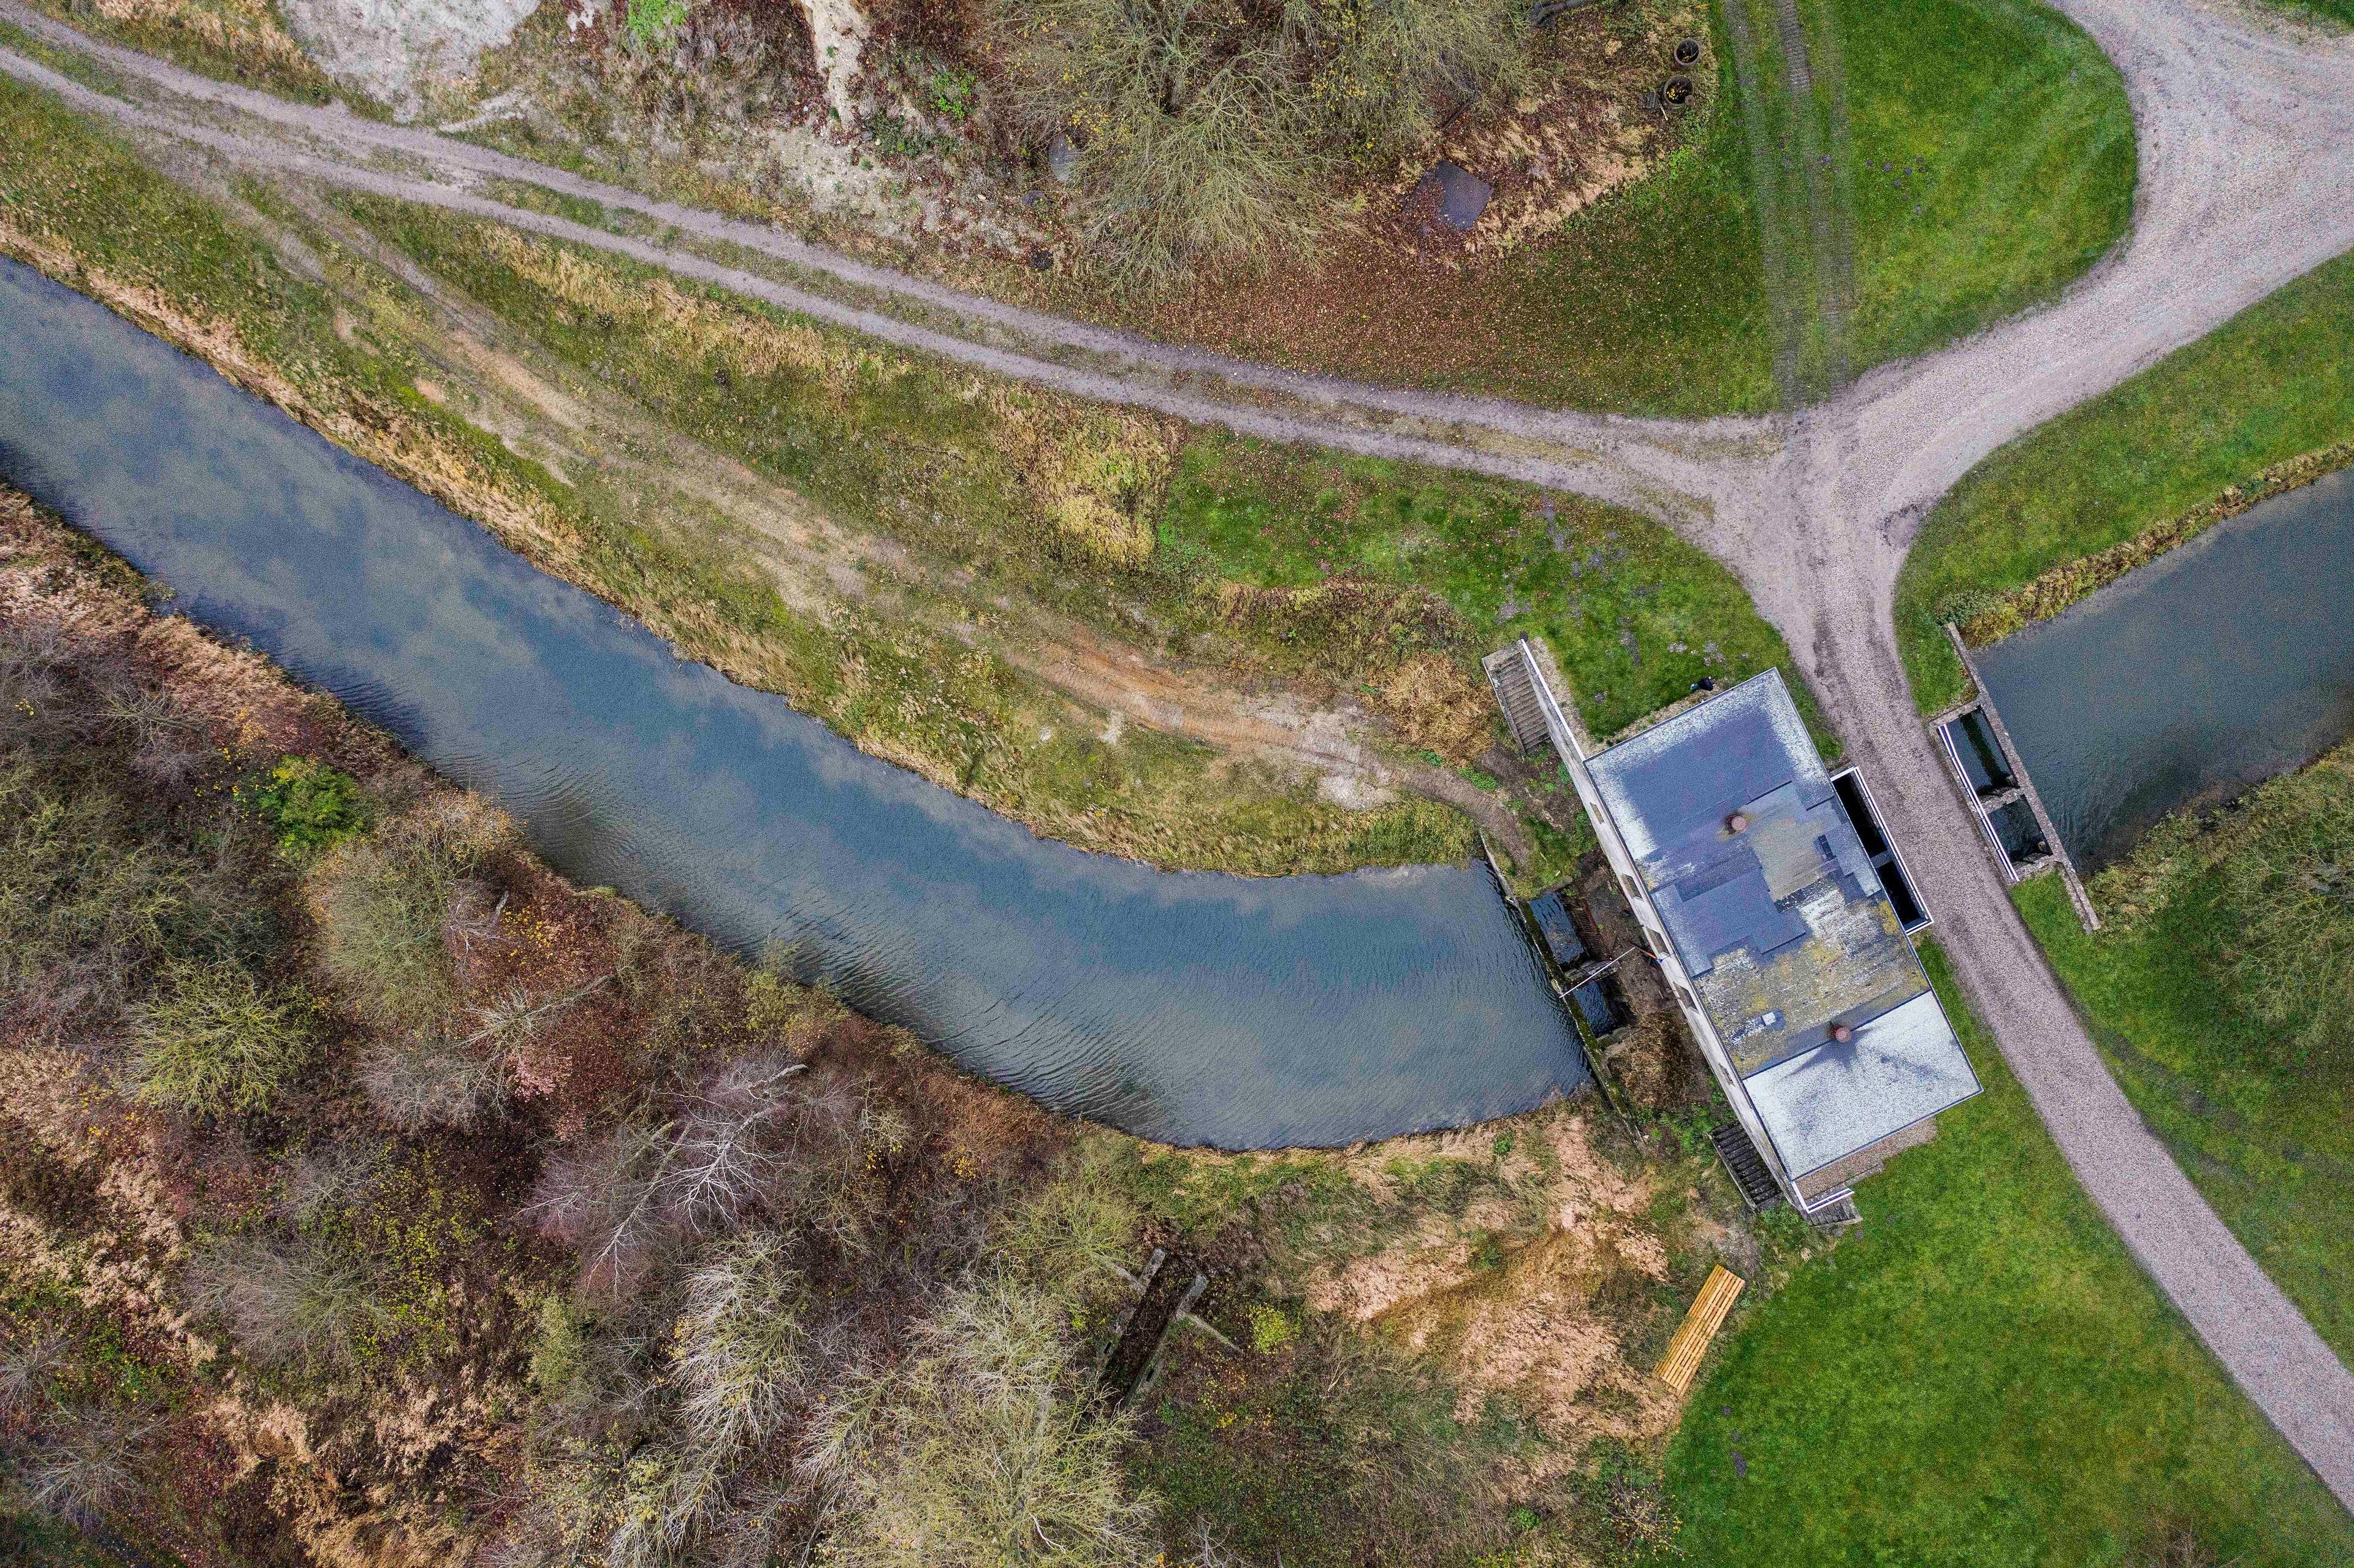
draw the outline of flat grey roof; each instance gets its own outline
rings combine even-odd
[[[1831,1044],[1789,1057],[1744,1079],[1744,1085],[1794,1181],[1978,1093],[1980,1087],[1934,994],[1925,992],[1861,1025],[1847,1044]]]
[[[1756,1086],[1772,1073],[1781,1123],[1766,1118],[1786,1168],[1796,1178],[1977,1092],[1978,1085],[1851,824],[1778,671],[1770,669],[1587,760],[1589,770],[1705,1012],[1765,1116]],[[1843,1022],[1856,1033],[1847,1045],[1834,1045],[1829,1031]],[[1729,824],[1736,811],[1747,820],[1737,833]]]

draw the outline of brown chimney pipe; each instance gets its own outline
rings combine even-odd
[[[1845,1022],[1833,1023],[1829,1031],[1830,1040],[1842,1044],[1851,1042],[1854,1036],[1854,1029]]]

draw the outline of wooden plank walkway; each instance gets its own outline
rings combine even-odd
[[[1655,1372],[1680,1397],[1686,1393],[1705,1353],[1746,1282],[1720,1265],[1713,1267]]]

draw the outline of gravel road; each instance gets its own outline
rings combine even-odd
[[[1935,355],[1872,371],[1829,402],[1785,418],[1673,422],[1552,411],[1506,402],[1386,388],[1266,367],[1033,313],[845,258],[769,229],[656,200],[431,133],[277,101],[85,38],[8,0],[0,17],[114,71],[127,97],[103,95],[4,49],[0,69],[54,90],[76,105],[256,165],[466,211],[621,253],[903,345],[1100,400],[1129,403],[1255,435],[1483,471],[1594,495],[1657,514],[1728,563],[1789,641],[1904,845],[1959,974],[2084,1189],[2223,1365],[2341,1499],[2354,1508],[2354,1379],[2217,1218],[2123,1097],[2026,931],[1913,705],[1893,636],[1894,579],[1921,517],[1949,486],[1992,449],[2124,379],[2354,244],[2354,40],[2311,36],[2196,0],[2059,0],[2123,69],[2135,111],[2142,167],[2133,237],[2058,301]],[[631,238],[514,208],[480,193],[483,178],[520,180],[656,220],[678,237]],[[791,283],[684,249],[684,239],[737,246],[790,270]]]

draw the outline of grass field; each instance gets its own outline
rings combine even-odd
[[[1865,1224],[1744,1319],[1694,1395],[1666,1463],[1671,1494],[1684,1518],[1684,1562],[1767,1568],[1904,1563],[1979,1568],[2134,1564],[2164,1531],[2189,1529],[2221,1561],[2247,1568],[2345,1563],[2354,1552],[2354,1524],[2231,1383],[2145,1277],[2076,1184],[1934,948],[1924,955],[1968,1047],[1987,1092],[1940,1118],[1939,1137],[1859,1190]]]
[[[2354,1360],[2354,1241],[2346,1219],[2354,1210],[2354,744],[2298,773],[2266,783],[2229,811],[2176,819],[2155,830],[2137,853],[2093,885],[2107,924],[2088,936],[2046,881],[2024,884],[2014,893],[2022,913],[2090,1022],[2128,1095],[2219,1213],[2343,1359]]]
[[[2322,267],[2115,389],[2010,443],[1979,464],[1946,497],[1925,524],[1900,577],[1895,615],[1906,671],[1923,712],[1935,712],[1960,698],[1965,677],[1938,628],[1947,619],[1964,622],[2042,577],[2168,524],[2235,487],[2259,484],[2267,471],[2354,440],[2354,358],[2345,348],[2354,331],[2354,255]]]
[[[1717,562],[1652,520],[1577,496],[1542,496],[1523,485],[1204,433],[1181,454],[1161,530],[1173,551],[1203,553],[1223,577],[1262,586],[1299,587],[1350,571],[1432,592],[1448,603],[1483,646],[1500,646],[1524,633],[1543,636],[1558,656],[1588,727],[1605,736],[1686,694],[1704,675],[1725,683],[1778,663],[1811,718],[1813,699],[1779,635],[1757,615],[1738,582]]]
[[[1855,368],[1934,348],[2047,297],[2094,263],[2129,228],[2136,181],[2136,148],[2129,105],[2115,67],[2075,25],[2036,0],[1833,0],[1851,118],[1856,290],[1849,353]]]

